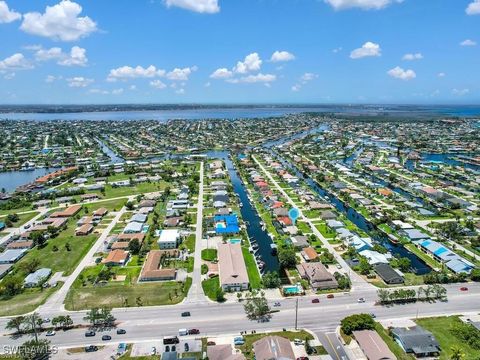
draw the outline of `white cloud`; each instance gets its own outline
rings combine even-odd
[[[86,50],[77,46],[73,46],[69,54],[63,52],[61,48],[57,47],[53,47],[49,49],[45,49],[41,48],[36,51],[35,55],[36,61],[42,61],[57,60],[57,64],[64,66],[85,66],[89,60],[86,56]]]
[[[452,94],[456,96],[464,96],[466,95],[471,91],[467,88],[461,89],[457,89],[456,88],[452,89]]]
[[[411,69],[405,70],[398,66],[386,72],[389,73],[387,74],[395,78],[407,81],[416,78],[416,73],[412,70]]]
[[[156,80],[150,81],[150,86],[151,86],[157,89],[163,89],[167,87],[168,86],[161,81],[162,80],[157,79]]]
[[[250,54],[246,56],[243,62],[242,61],[238,61],[236,66],[234,67],[233,71],[237,73],[244,74],[251,71],[256,71],[260,70],[262,64],[262,60],[261,60],[259,55],[255,52]]]
[[[376,10],[384,8],[389,5],[393,3],[400,3],[404,0],[325,0],[325,2],[332,6],[336,10],[341,10],[354,8],[358,8],[362,9],[367,10],[375,9]]]
[[[48,75],[45,79],[46,84],[47,83],[51,83],[58,79],[57,77],[52,75]]]
[[[350,55],[350,58],[355,59],[366,57],[381,56],[381,50],[380,45],[369,41],[364,44],[363,44],[361,48],[358,48],[352,51]]]
[[[342,47],[338,47],[332,50],[333,53],[338,53],[342,51],[344,49]]]
[[[195,66],[191,67],[181,68],[176,68],[173,70],[167,73],[166,75],[169,80],[176,81],[187,81],[192,72],[195,72],[198,68]]]
[[[4,1],[0,1],[0,23],[10,23],[17,20],[21,19],[22,15],[19,13],[9,9],[8,4]]]
[[[475,46],[477,45],[476,41],[474,41],[470,39],[467,39],[463,41],[459,44],[462,46]]]
[[[211,86],[211,83],[210,82],[206,82],[204,85],[204,87],[208,87],[207,88]]]
[[[185,94],[185,89],[183,88],[176,90],[175,93],[181,95]]]
[[[480,0],[475,0],[469,4],[465,11],[469,15],[479,15],[480,13]]]
[[[109,91],[96,88],[92,88],[94,89],[90,89],[89,88],[88,93],[93,94],[99,94],[106,95],[110,94]]]
[[[270,61],[275,62],[284,62],[291,61],[295,59],[295,55],[287,51],[275,51],[272,55]]]
[[[301,85],[300,84],[296,84],[292,86],[291,89],[292,91],[296,92],[300,91],[301,87]]]
[[[230,78],[233,76],[233,72],[229,70],[226,68],[220,68],[216,70],[210,75],[210,78],[217,79],[225,79]]]
[[[441,72],[436,75],[441,78],[442,78],[446,76],[447,75],[443,72]]]
[[[196,12],[203,13],[217,13],[221,10],[218,4],[218,0],[165,0],[166,5],[169,7],[173,6],[178,7]]]
[[[86,87],[90,85],[95,80],[83,77],[74,77],[72,78],[67,78],[66,81],[68,82],[68,86],[71,87],[79,88],[82,87]]]
[[[7,80],[11,80],[17,75],[13,72],[9,73],[8,72],[5,76],[4,74],[4,79]]]
[[[34,67],[31,63],[31,62],[26,59],[23,54],[19,53],[17,53],[0,61],[0,71],[9,70],[24,70],[31,69]]]
[[[305,73],[301,76],[301,80],[304,84],[305,83],[312,80],[319,77],[317,76],[319,75],[312,73],[307,73],[309,72]]]
[[[44,13],[32,12],[24,14],[24,18],[22,23],[20,29],[30,34],[46,37],[54,40],[67,41],[74,41],[87,36],[93,32],[97,31],[97,25],[92,19],[87,16],[83,17],[79,17],[82,11],[82,7],[78,4],[69,0],[64,0],[53,6],[47,6]]]
[[[124,89],[123,88],[120,88],[112,90],[112,94],[115,95],[119,95],[123,93],[124,91]]]
[[[267,74],[257,73],[259,74],[245,76],[238,79],[229,79],[226,81],[233,83],[268,83],[272,82],[276,80],[276,75],[272,74]]]
[[[84,66],[88,63],[88,58],[86,56],[86,50],[77,46],[73,46],[71,50],[69,55],[65,56],[60,62],[59,60],[59,65],[66,66]]]
[[[165,76],[165,70],[158,69],[153,65],[148,66],[150,67],[145,68],[141,66],[132,67],[128,66],[124,66],[114,69],[110,70],[110,72],[107,78],[108,81],[124,80],[128,79],[141,78],[149,78],[159,76]]]
[[[402,60],[409,61],[418,60],[423,59],[423,55],[420,53],[407,53],[409,54],[405,54],[402,58]]]

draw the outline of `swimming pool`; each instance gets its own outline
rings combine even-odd
[[[240,244],[242,240],[240,239],[231,239],[228,241],[232,244]]]
[[[303,289],[301,285],[297,284],[298,285],[293,285],[285,286],[283,287],[283,291],[285,295],[292,295],[301,294],[303,291]]]

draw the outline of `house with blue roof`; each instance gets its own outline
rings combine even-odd
[[[238,220],[238,218],[236,214],[231,214],[227,215],[218,215],[214,216],[215,228],[215,232],[218,234],[235,234],[239,232],[240,230]]]
[[[0,222],[0,231],[4,230],[6,228],[6,224],[4,222]]]
[[[430,239],[428,240],[420,240],[413,243],[424,252],[432,256],[433,258],[442,263],[449,269],[455,273],[470,273],[474,266],[473,264],[468,261],[436,241]]]

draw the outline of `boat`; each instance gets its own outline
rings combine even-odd
[[[272,243],[271,245],[270,243],[271,251],[272,255],[277,255],[278,250],[277,245]]]

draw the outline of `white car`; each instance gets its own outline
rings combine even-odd
[[[303,341],[299,339],[294,339],[294,345],[299,346],[304,345],[304,341]]]
[[[357,299],[358,303],[365,303],[365,298],[361,297],[363,298],[359,298],[358,301]]]
[[[53,336],[57,333],[55,331],[51,330],[46,332],[46,336]]]

